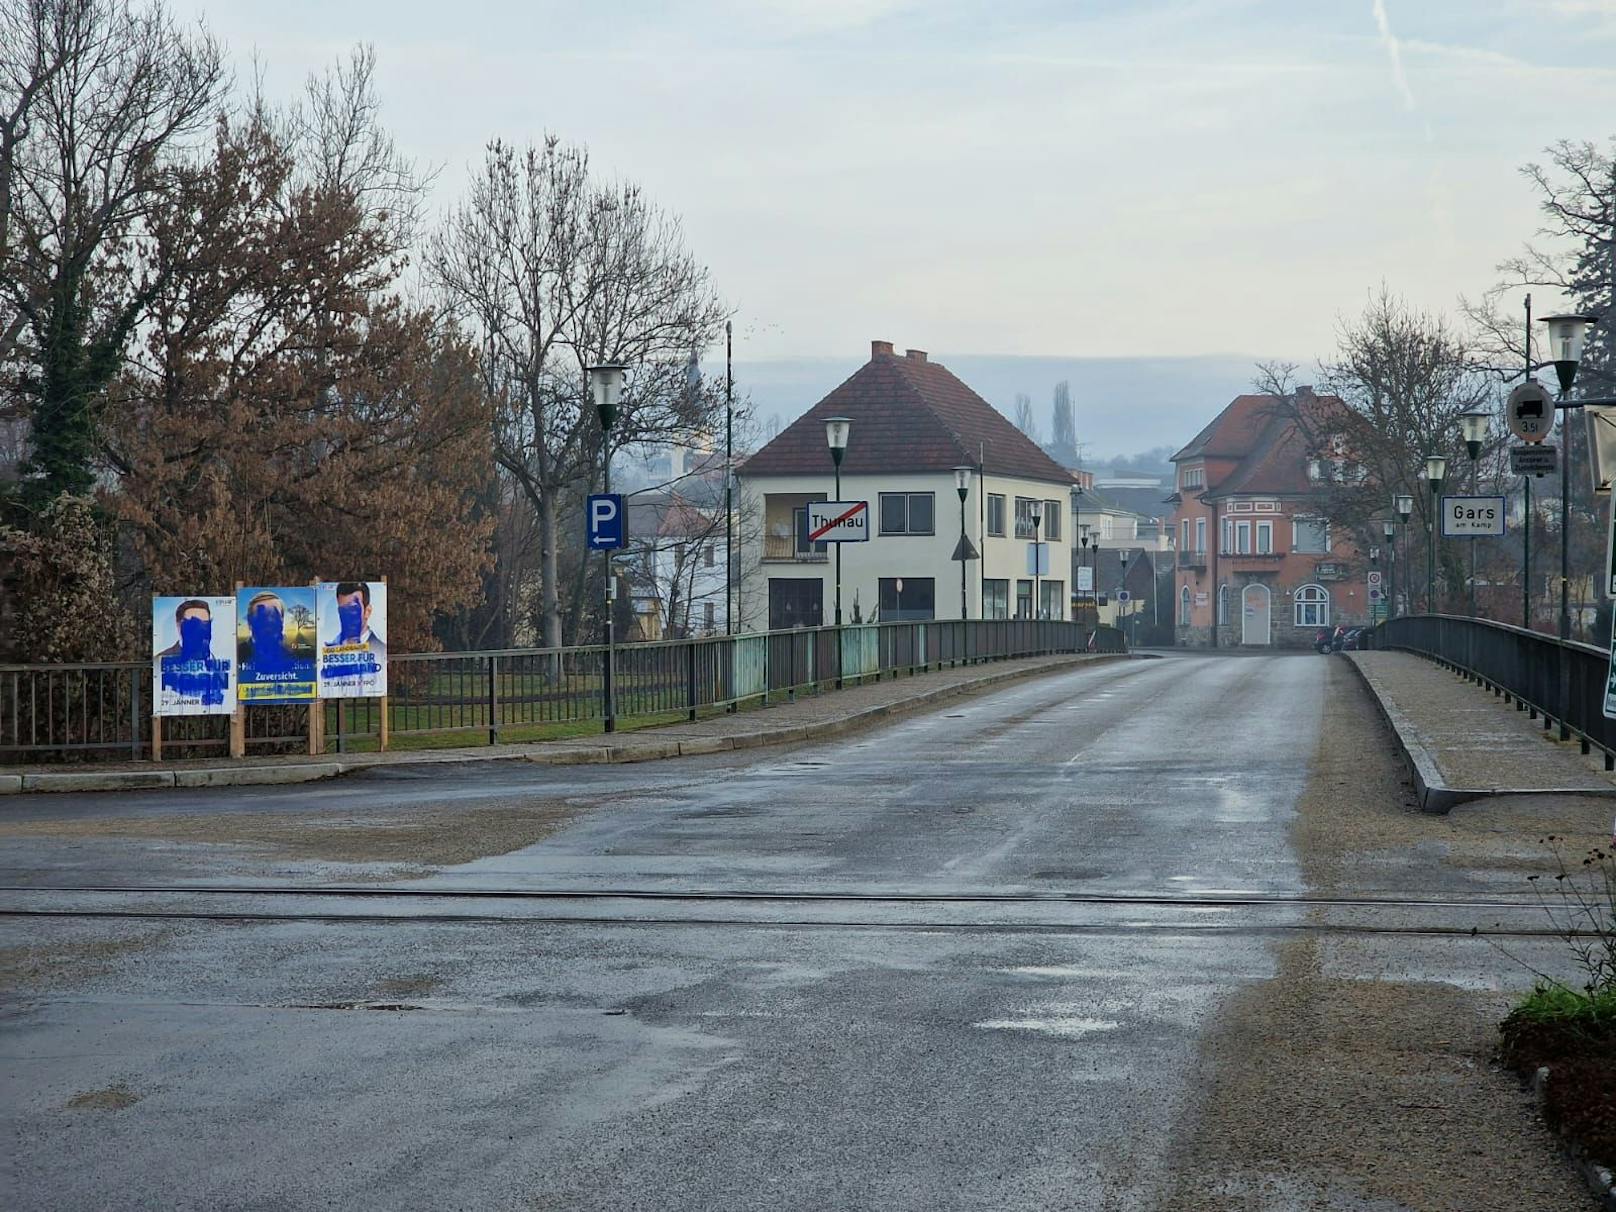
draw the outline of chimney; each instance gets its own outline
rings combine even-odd
[[[878,356],[886,355],[891,356],[894,352],[893,344],[889,341],[871,340],[871,355],[872,359]]]
[[[1314,397],[1314,389],[1312,385],[1300,385],[1295,388],[1294,395],[1299,399]]]
[[[922,350],[910,349],[906,351],[906,357],[910,360],[922,363],[927,362],[927,352]]]

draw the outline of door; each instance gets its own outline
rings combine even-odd
[[[769,598],[769,630],[783,630],[801,627],[816,627],[825,624],[823,605],[824,582],[819,578],[772,578],[768,580]]]
[[[1271,620],[1271,599],[1268,587],[1261,584],[1248,584],[1242,591],[1242,645],[1268,646],[1270,642]]]

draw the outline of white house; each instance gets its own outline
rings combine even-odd
[[[826,419],[845,416],[851,423],[841,474],[840,500],[869,502],[870,541],[842,544],[841,583],[843,621],[961,618],[975,618],[1033,617],[1035,595],[1040,617],[1068,619],[1074,532],[1069,473],[952,373],[917,349],[898,356],[889,342],[873,341],[870,361],[740,466],[741,507],[762,515],[741,529],[741,629],[777,629],[834,622],[836,549],[810,540],[805,519],[809,502],[833,499],[835,469],[827,442]],[[1030,560],[1036,513],[1046,572],[1034,573]],[[963,531],[979,558],[963,563],[953,559]],[[956,485],[956,468],[971,469],[963,513]]]

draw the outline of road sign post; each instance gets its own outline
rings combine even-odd
[[[1442,537],[1449,538],[1499,537],[1505,533],[1505,498],[1498,496],[1443,496],[1442,501]]]
[[[807,507],[807,539],[809,543],[819,542],[836,543],[869,541],[868,501],[853,502],[810,502]]]
[[[586,502],[586,537],[588,549],[595,551],[609,551],[622,548],[626,541],[623,498],[621,494],[602,493],[589,495]]]
[[[1505,409],[1506,421],[1511,431],[1525,442],[1536,444],[1542,442],[1552,430],[1556,412],[1553,396],[1536,381],[1529,381],[1516,387],[1509,395]]]

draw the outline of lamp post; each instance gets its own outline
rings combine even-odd
[[[825,420],[827,442],[834,467],[834,500],[839,502],[841,497],[840,484],[840,469],[849,439],[851,420],[845,417],[832,417]],[[842,624],[841,571],[841,543],[836,543],[835,573],[834,622],[839,629]]]
[[[1431,494],[1431,509],[1428,518],[1428,540],[1427,561],[1428,567],[1426,613],[1434,613],[1434,599],[1435,555],[1437,535],[1437,516],[1440,506],[1440,494],[1446,471],[1446,460],[1444,456],[1432,454],[1425,457],[1425,472]]]
[[[1035,622],[1042,617],[1041,600],[1041,550],[1039,540],[1039,534],[1042,518],[1042,501],[1034,499],[1031,504],[1029,512],[1033,530],[1034,596],[1032,607],[1032,616]]]
[[[1478,461],[1486,439],[1489,417],[1485,411],[1473,409],[1462,414],[1460,418],[1466,451],[1470,461],[1470,489],[1472,496],[1476,495],[1478,480]],[[1477,539],[1471,538],[1471,565],[1469,583],[1469,613],[1472,618],[1476,618]]]
[[[957,494],[960,505],[960,543],[959,547],[960,563],[961,621],[968,619],[967,589],[967,562],[965,558],[966,530],[966,502],[971,482],[972,468],[968,466],[958,466],[953,469]]]
[[[1386,617],[1388,621],[1394,616],[1396,601],[1396,524],[1388,519],[1383,524],[1382,528],[1387,550],[1387,581],[1386,598],[1387,604]]]
[[[1119,590],[1126,591],[1127,584],[1128,551],[1125,547],[1119,550],[1120,576]],[[1133,620],[1135,616],[1131,608],[1127,614],[1129,624],[1128,629],[1128,637],[1130,645],[1134,642],[1134,633]],[[1132,606],[1131,593],[1128,605]]]
[[[610,434],[618,412],[625,367],[617,363],[601,363],[587,367],[587,376],[602,434],[603,492],[610,495]],[[605,649],[602,685],[605,733],[615,732],[614,661],[615,657],[614,614],[616,594],[611,549],[602,552],[605,577],[604,633]]]
[[[1404,563],[1406,567],[1409,557],[1408,549],[1409,543],[1408,528],[1412,515],[1414,500],[1412,494],[1395,494],[1394,499],[1394,507],[1402,527]],[[1404,592],[1413,597],[1412,578],[1414,574],[1412,568],[1405,576],[1405,580],[1411,583],[1404,586]]]
[[[1088,567],[1088,550],[1090,539],[1090,525],[1080,523],[1078,527],[1080,546],[1079,569],[1079,577],[1080,583],[1082,578],[1082,571]],[[1080,585],[1078,592],[1080,606],[1084,601],[1084,592]],[[1092,581],[1088,593],[1094,593]],[[1082,607],[1084,611],[1086,621],[1086,607]]]
[[[1589,401],[1571,403],[1564,400],[1574,384],[1588,330],[1597,322],[1597,317],[1574,313],[1549,316],[1540,321],[1548,328],[1549,360],[1554,366],[1561,390],[1558,409],[1581,407]],[[1562,497],[1561,507],[1560,614],[1559,636],[1562,641],[1570,640],[1569,581],[1570,470],[1569,420],[1562,422],[1562,446],[1564,450],[1560,466]],[[1562,733],[1566,727],[1562,713]]]

